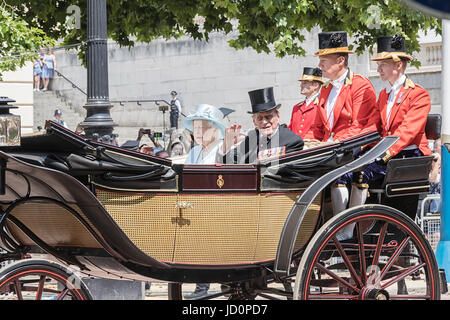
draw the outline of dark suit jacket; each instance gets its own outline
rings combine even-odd
[[[260,139],[259,131],[256,129],[249,132],[245,140],[235,148],[231,150],[224,156],[217,156],[218,163],[234,164],[251,163],[257,162],[258,158],[258,153],[261,151],[286,146],[286,153],[302,150],[304,145],[303,139],[285,127],[279,126],[278,130],[271,138],[263,137]]]

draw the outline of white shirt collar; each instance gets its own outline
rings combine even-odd
[[[403,85],[406,80],[406,75],[402,75],[399,79],[398,78],[392,86],[389,82],[388,82],[386,86],[386,92],[389,93],[393,90],[395,91],[393,92],[397,92],[399,88]]]
[[[278,126],[273,133],[269,136],[267,136],[268,139],[272,139],[272,138],[278,131],[280,126],[278,124]],[[260,138],[265,137],[262,133],[261,135],[261,132],[258,130]]]
[[[320,95],[320,89],[317,93],[309,98],[308,97],[305,101],[307,107],[312,101],[314,101],[315,98],[318,97],[319,93]]]
[[[335,80],[332,80],[331,83],[334,86],[332,87],[336,87],[336,89],[340,89],[343,85],[346,78],[348,74],[348,68],[341,77]]]

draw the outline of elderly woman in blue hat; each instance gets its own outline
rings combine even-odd
[[[205,104],[201,104],[196,107],[195,113],[181,120],[182,125],[193,133],[194,139],[197,145],[191,149],[185,162],[187,164],[216,164],[216,155],[222,144],[225,131],[225,128],[222,122],[224,115],[219,109],[211,105]]]

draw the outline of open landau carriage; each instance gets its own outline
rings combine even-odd
[[[91,299],[89,289],[82,283],[82,277],[169,282],[169,299],[182,299],[182,283],[221,283],[222,291],[207,298],[226,296],[230,299],[253,299],[257,297],[288,299],[440,299],[439,271],[432,249],[419,228],[414,222],[419,194],[428,191],[428,178],[432,157],[390,161],[388,175],[382,185],[372,187],[370,204],[346,210],[336,216],[332,215],[329,186],[342,174],[360,169],[378,157],[396,141],[396,137],[381,138],[377,133],[365,134],[340,142],[284,155],[275,161],[269,160],[252,165],[180,165],[164,159],[90,141],[52,122],[47,122],[45,135],[22,137],[20,146],[0,148],[1,256],[1,261],[17,260],[0,270],[0,294],[19,299],[33,298],[41,299],[50,294],[59,299]],[[355,225],[353,238],[340,242],[335,235],[340,229],[351,223]],[[356,158],[356,151],[371,144],[371,150]],[[405,291],[398,290],[405,279],[413,279]]]

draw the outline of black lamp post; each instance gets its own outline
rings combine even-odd
[[[87,138],[100,142],[110,144],[116,144],[116,139],[117,135],[112,133],[116,125],[111,117],[110,110],[113,107],[109,100],[108,65],[107,30],[107,13],[106,0],[87,0],[87,17],[88,21],[87,44],[87,51],[86,55],[87,61],[87,102],[84,107],[87,111],[87,115],[84,121],[80,124],[84,131]]]

